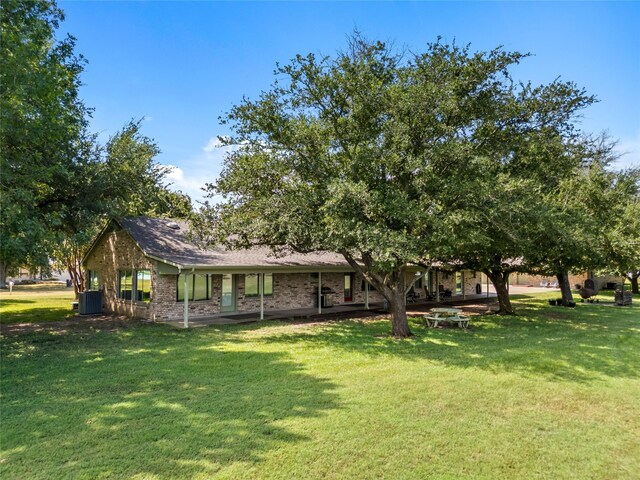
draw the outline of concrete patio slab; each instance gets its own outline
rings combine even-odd
[[[344,304],[322,309],[322,313],[319,314],[317,308],[304,308],[285,310],[272,310],[264,312],[264,320],[260,320],[260,312],[225,313],[206,317],[189,317],[189,328],[194,328],[217,325],[252,323],[269,320],[295,320],[299,319],[330,320],[340,318],[348,318],[352,315],[363,316],[387,314],[384,304],[380,303],[371,303],[367,311],[363,303]],[[448,298],[440,302],[432,301],[420,301],[407,304],[407,313],[420,315],[427,312],[435,306],[461,306],[488,302],[494,302],[495,294],[490,293],[488,297],[486,293],[479,295],[468,295],[464,298],[460,295]],[[157,322],[168,324],[176,328],[184,328],[183,319],[176,319]]]

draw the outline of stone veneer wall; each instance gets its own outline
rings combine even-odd
[[[87,270],[96,271],[99,275],[100,285],[103,292],[103,307],[105,311],[133,317],[154,319],[154,294],[157,290],[156,285],[158,281],[157,269],[155,263],[147,258],[137,246],[130,236],[124,230],[118,230],[105,235],[100,243],[95,247],[86,261]],[[152,302],[148,303],[122,299],[118,298],[118,270],[126,270],[151,270],[151,292]]]

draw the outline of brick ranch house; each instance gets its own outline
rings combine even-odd
[[[264,311],[306,308],[317,308],[321,312],[323,305],[318,291],[331,290],[334,305],[359,304],[368,307],[369,303],[382,302],[384,298],[358,275],[341,255],[327,252],[273,256],[267,247],[256,247],[246,250],[227,250],[223,248],[201,249],[188,240],[186,223],[161,218],[138,217],[112,220],[98,236],[83,259],[83,265],[86,270],[87,290],[103,290],[103,307],[105,311],[150,320],[184,320],[186,325],[189,318],[202,318],[242,312],[264,315]],[[416,292],[435,291],[436,282],[455,294],[468,295],[477,293],[481,275],[474,272],[421,271],[416,268],[408,270],[408,286],[412,284]]]

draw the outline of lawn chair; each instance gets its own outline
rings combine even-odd
[[[420,297],[420,295],[419,294],[415,292],[414,287],[411,287],[409,291],[406,296],[406,299],[407,303],[413,303],[417,302]]]
[[[450,298],[452,295],[452,291],[449,289],[445,289],[443,285],[441,283],[439,286],[439,294],[440,300],[442,300],[446,298]]]

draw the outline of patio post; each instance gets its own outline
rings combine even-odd
[[[264,273],[260,273],[258,277],[258,286],[260,293],[260,320],[264,320]]]
[[[487,300],[489,297],[489,278],[490,277],[486,276],[486,290]]]
[[[365,278],[364,282],[365,284],[365,309],[368,310],[369,310],[369,285]]]
[[[466,298],[465,279],[465,273],[463,270],[461,273],[461,286],[463,298],[464,301]]]
[[[439,280],[439,269],[436,269],[435,274],[435,281],[436,299],[436,303],[440,303],[440,299]]]
[[[188,303],[189,294],[188,281],[189,275],[186,273],[184,273],[184,294],[183,317],[183,324],[184,328],[189,328],[189,321],[188,316],[189,318]]]
[[[322,283],[321,272],[318,272],[318,299],[317,297],[318,303],[318,314],[322,314],[322,305],[321,307],[322,296],[321,292],[322,288]]]

